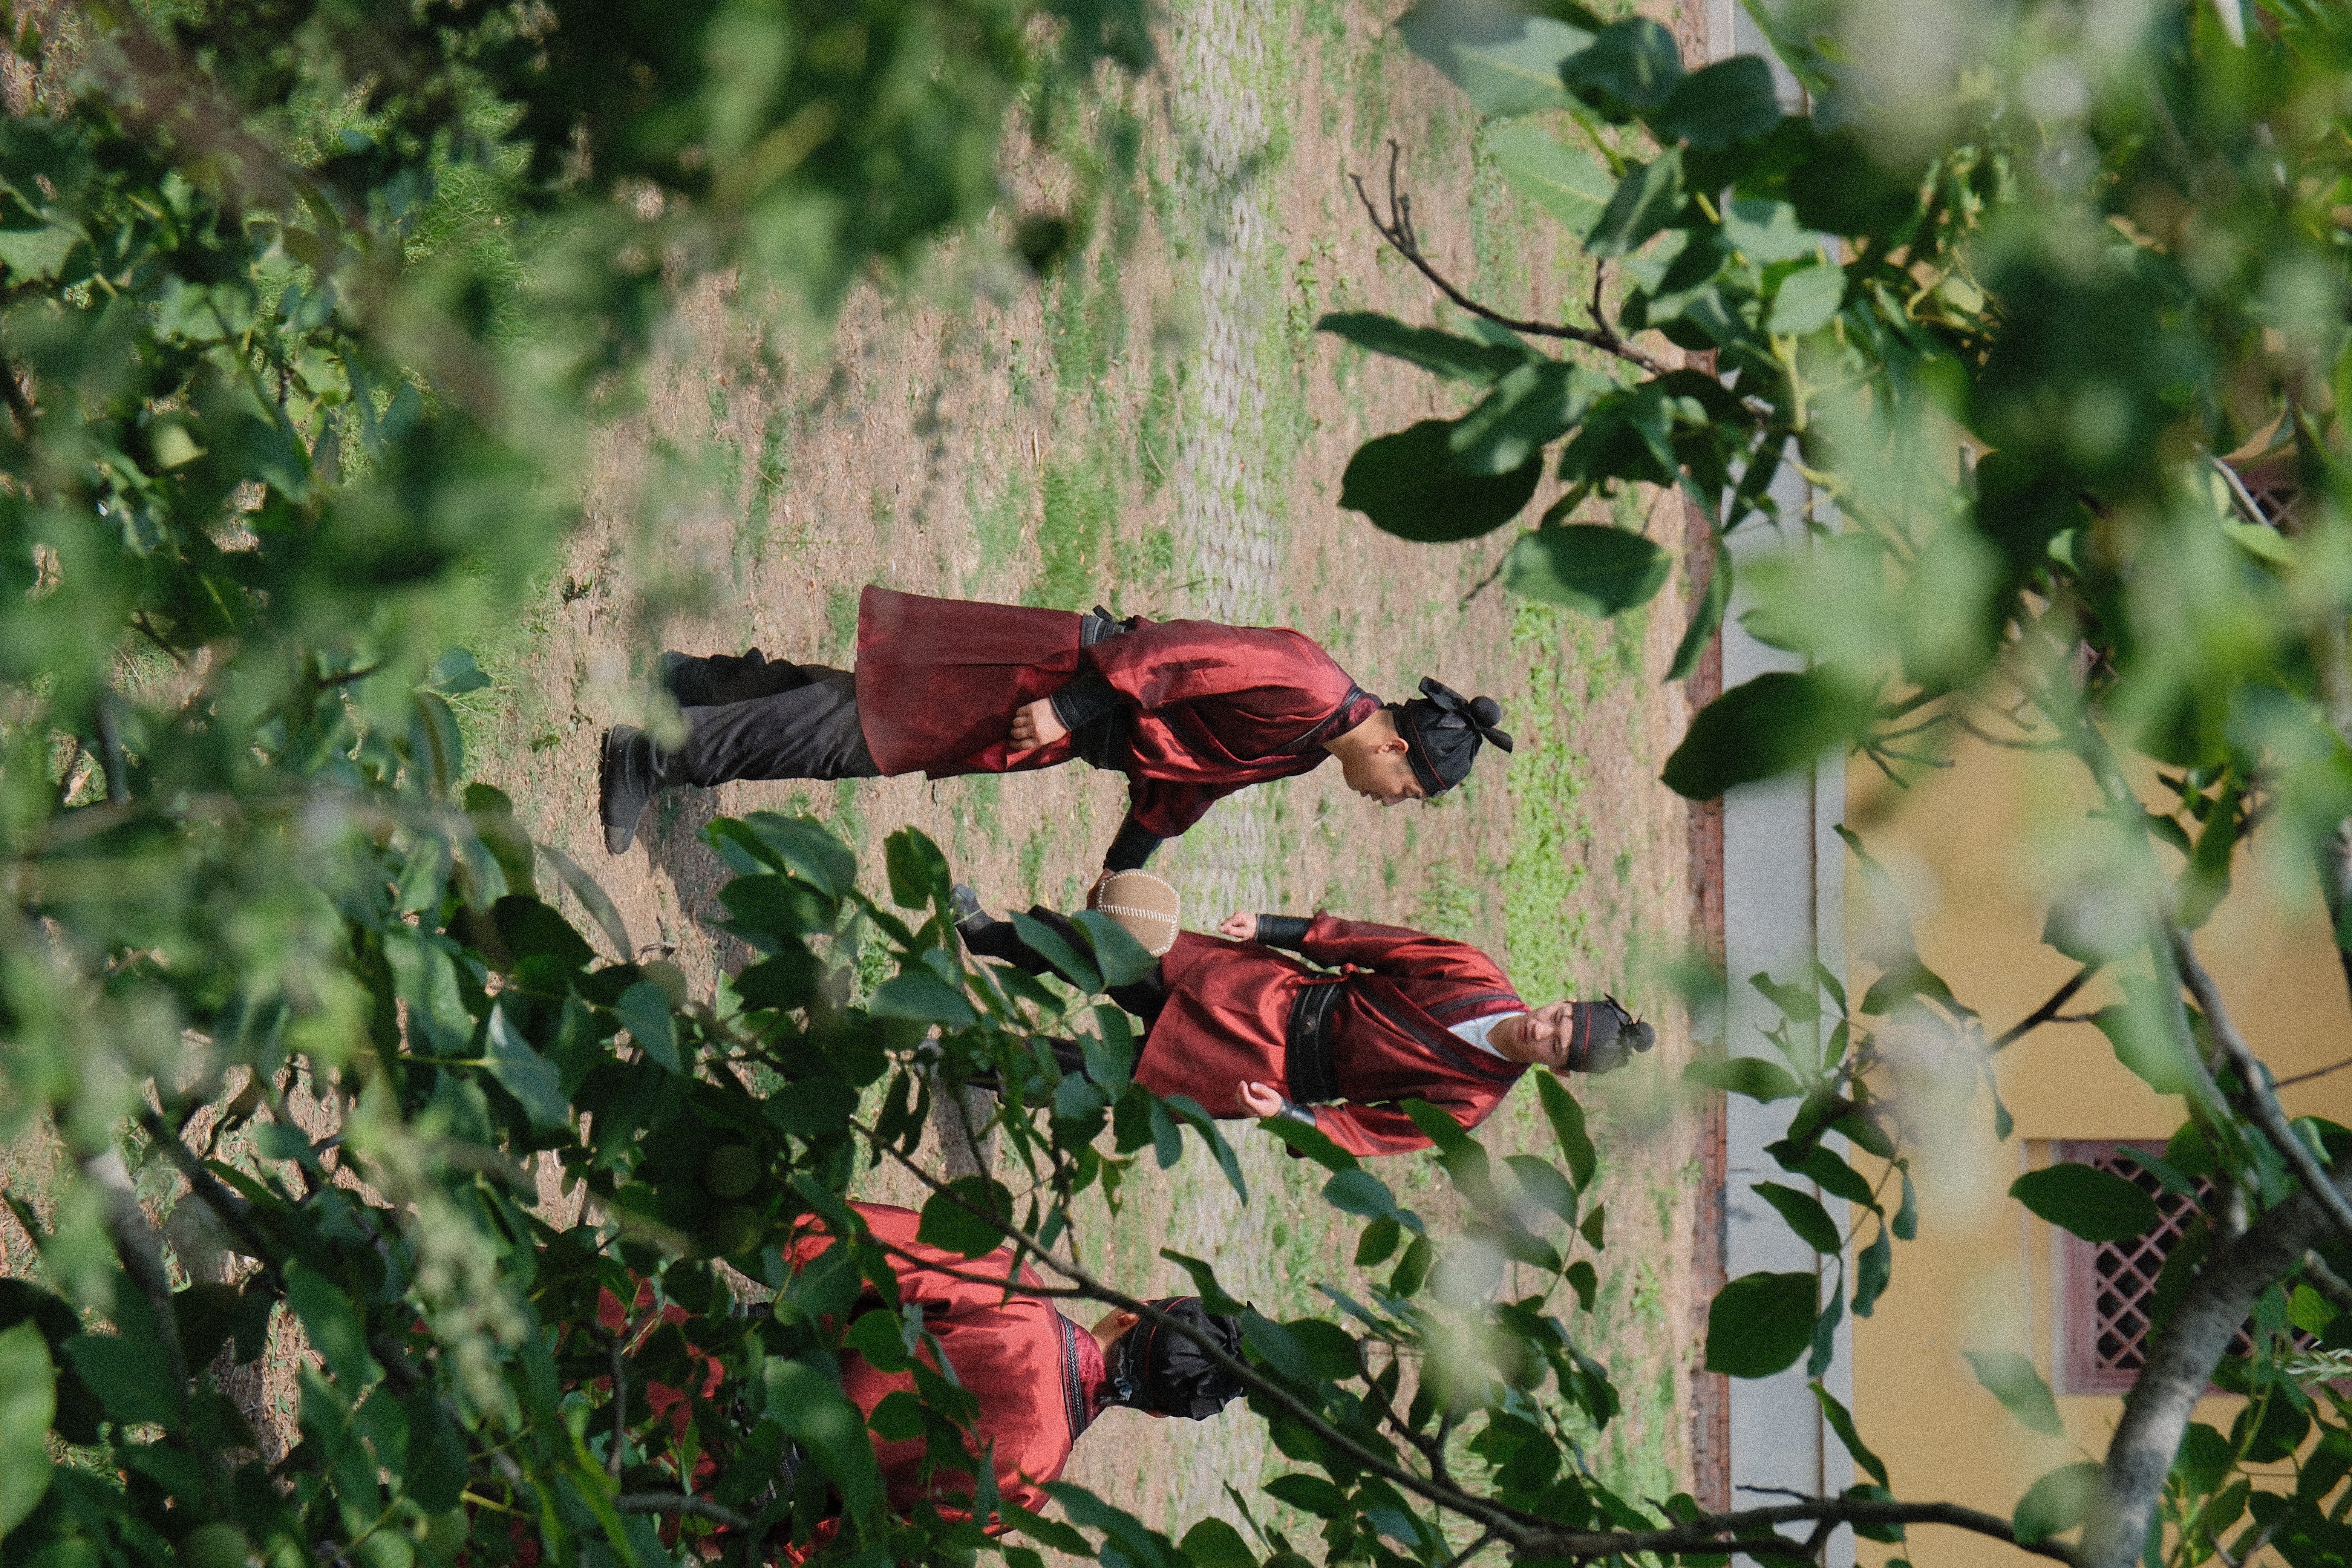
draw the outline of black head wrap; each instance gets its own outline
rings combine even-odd
[[[1162,1415],[1201,1419],[1214,1415],[1244,1390],[1239,1381],[1210,1361],[1193,1340],[1154,1321],[1139,1323],[1115,1344],[1108,1367],[1113,1403]],[[1159,1300],[1149,1304],[1206,1332],[1234,1360],[1241,1358],[1242,1333],[1238,1317],[1207,1312],[1196,1296]]]
[[[1488,696],[1469,700],[1433,679],[1423,678],[1418,685],[1423,696],[1393,707],[1400,732],[1408,743],[1408,759],[1415,776],[1428,796],[1439,795],[1468,776],[1482,742],[1490,742],[1507,753],[1514,750],[1511,735],[1496,727],[1502,715],[1499,703]]]

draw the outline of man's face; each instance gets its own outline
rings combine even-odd
[[[1349,755],[1341,757],[1343,777],[1349,788],[1385,807],[1402,801],[1426,799],[1426,794],[1402,749],[1392,752],[1382,750],[1365,756]]]
[[[1531,1010],[1521,1026],[1519,1058],[1557,1069],[1565,1068],[1573,1031],[1573,1004],[1563,1000]]]

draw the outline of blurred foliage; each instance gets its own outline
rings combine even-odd
[[[1819,1301],[1811,1272],[1734,1279],[1713,1305],[1708,1364],[1740,1376],[1824,1366],[1843,1311],[1869,1314],[1914,1224],[1906,1142],[1992,1087],[1991,1060],[2098,977],[2122,993],[2095,1020],[2123,1062],[2188,1118],[2155,1175],[2204,1213],[2167,1268],[2150,1365],[2105,1464],[2053,1471],[2025,1496],[2011,1523],[2021,1542],[2088,1526],[2063,1552],[2090,1563],[2241,1561],[2265,1546],[2298,1568],[2352,1557],[2352,1405],[2317,1373],[2347,1344],[2352,1207],[2338,1193],[2352,1133],[2282,1112],[2267,1069],[2229,1018],[2193,942],[2252,851],[2316,879],[2343,942],[2352,942],[2352,11],[2295,0],[1908,7],[1844,0],[1751,5],[1789,76],[1746,58],[1688,71],[1656,23],[1488,0],[1422,0],[1399,26],[1486,118],[1481,142],[1507,183],[1576,235],[1603,276],[1578,320],[1523,321],[1459,289],[1423,247],[1407,192],[1360,188],[1370,221],[1455,307],[1460,331],[1362,314],[1326,318],[1325,330],[1469,387],[1467,411],[1373,440],[1356,454],[1344,502],[1407,539],[1476,538],[1522,511],[1548,463],[1570,489],[1506,554],[1505,586],[1601,616],[1646,602],[1671,578],[1673,552],[1636,533],[1575,521],[1583,500],[1633,486],[1678,487],[1714,541],[1682,562],[1696,610],[1667,678],[1688,676],[1731,603],[1734,531],[1769,533],[1741,552],[1746,629],[1801,662],[1723,692],[1696,715],[1663,778],[1698,800],[1851,748],[1900,785],[1965,744],[2007,746],[2074,767],[2079,815],[2047,832],[2048,943],[2081,969],[2048,1006],[1998,1037],[1920,959],[1892,881],[1850,835],[1872,908],[1856,998],[1829,972],[1751,980],[1781,1014],[1765,1053],[1700,1065],[1699,1082],[1796,1110],[1774,1155],[1798,1184],[1756,1186],[1837,1282]],[[2048,1220],[2094,1241],[2144,1234],[2156,1214],[2138,1186],[2084,1166],[2021,1180],[2015,1195]],[[2251,1401],[2231,1435],[2186,1422],[2208,1375]],[[2029,1363],[2022,1376],[1980,1377],[2020,1414],[2050,1402]],[[1885,1163],[1867,1182],[1823,1141],[1834,1132]],[[2293,1458],[2293,1483],[2246,1468]],[[1885,1474],[1832,1412],[1864,1470]]]

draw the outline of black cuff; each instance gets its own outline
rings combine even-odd
[[[1140,827],[1131,817],[1123,824],[1106,854],[1103,868],[1108,871],[1140,870],[1164,839]]]
[[[1255,941],[1267,945],[1300,951],[1312,922],[1311,918],[1259,913],[1257,919]]]
[[[1099,671],[1085,671],[1048,696],[1056,716],[1073,732],[1122,705],[1124,699]]]

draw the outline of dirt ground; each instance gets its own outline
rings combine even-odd
[[[992,904],[1075,901],[1124,811],[1123,782],[1078,765],[1011,779],[738,784],[661,801],[627,857],[607,858],[596,827],[596,740],[606,724],[646,715],[641,674],[663,647],[849,664],[859,586],[1300,627],[1325,643],[1367,689],[1403,698],[1423,673],[1500,699],[1521,745],[1440,804],[1381,812],[1344,792],[1335,767],[1229,799],[1155,861],[1203,928],[1232,909],[1334,911],[1458,934],[1497,953],[1530,1000],[1613,992],[1661,1023],[1662,1049],[1617,1078],[1579,1087],[1603,1144],[1611,1233],[1598,1310],[1571,1323],[1616,1373],[1628,1409],[1597,1453],[1613,1484],[1652,1498],[1687,1487],[1696,1330],[1689,1261],[1699,1196],[1698,1117],[1671,1090],[1691,1046],[1660,963],[1697,945],[1683,805],[1655,777],[1685,718],[1683,690],[1657,684],[1688,611],[1679,584],[1648,611],[1608,626],[1481,590],[1511,533],[1450,548],[1402,543],[1337,507],[1340,471],[1361,439],[1462,405],[1442,383],[1313,333],[1323,310],[1370,307],[1431,321],[1433,293],[1379,245],[1343,176],[1382,169],[1394,138],[1429,248],[1482,296],[1514,311],[1573,316],[1591,265],[1480,166],[1465,100],[1387,33],[1386,6],[1331,0],[1181,0],[1171,5],[1161,70],[1106,92],[1095,123],[1135,132],[1132,173],[1042,148],[1023,205],[1100,195],[1088,243],[1042,286],[960,254],[916,288],[855,298],[830,343],[767,324],[762,303],[714,287],[693,297],[636,416],[603,432],[584,488],[593,517],[543,595],[484,656],[499,685],[471,723],[476,774],[510,792],[534,832],[595,872],[645,955],[666,952],[703,989],[746,955],[705,928],[725,873],[698,835],[715,815],[814,811],[877,860],[884,833],[920,826]],[[1182,1282],[1161,1246],[1203,1257],[1276,1318],[1318,1310],[1318,1280],[1348,1283],[1355,1227],[1334,1228],[1309,1174],[1245,1131],[1246,1211],[1205,1160],[1137,1176],[1121,1215],[1089,1227],[1080,1247],[1122,1283],[1163,1294]],[[1157,1525],[1233,1508],[1223,1493],[1287,1468],[1244,1421],[1159,1422],[1113,1412],[1079,1449],[1072,1475]],[[1550,1147],[1530,1089],[1485,1129],[1496,1153]],[[1382,1171],[1426,1215],[1448,1212],[1433,1164],[1394,1159]],[[1613,514],[1679,550],[1682,511],[1670,500]],[[877,1173],[874,1196],[908,1195]]]

